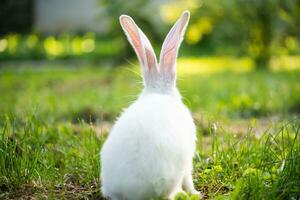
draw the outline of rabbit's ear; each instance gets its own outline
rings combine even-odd
[[[183,39],[184,34],[188,23],[190,14],[189,11],[185,11],[177,21],[170,31],[169,32],[164,41],[161,52],[160,57],[160,70],[164,77],[171,80],[167,80],[170,81],[174,84],[175,84],[176,74],[176,61],[179,47]]]
[[[142,66],[143,75],[144,77],[144,81],[146,86],[152,83],[158,74],[157,61],[154,51],[148,39],[135,23],[133,19],[130,17],[126,15],[121,15],[120,18],[120,23],[128,39],[128,40],[134,49]]]

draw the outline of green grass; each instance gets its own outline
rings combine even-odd
[[[0,189],[3,196],[12,197],[19,195],[32,195],[31,192],[40,195],[44,194],[52,196],[61,196],[80,197],[80,195],[89,196],[99,195],[99,183],[98,179],[99,173],[99,158],[98,154],[105,137],[97,137],[91,127],[85,124],[75,127],[70,124],[54,124],[40,120],[35,116],[31,115],[22,121],[19,121],[12,117],[6,117],[1,125],[0,148],[2,155],[0,159],[0,180],[1,184]],[[79,192],[84,190],[84,195]]]
[[[199,152],[202,159],[195,161],[195,175],[196,185],[208,194],[208,197],[215,199],[288,199],[299,198],[300,174],[300,140],[299,135],[300,127],[299,120],[295,120],[285,124],[280,124],[267,130],[260,138],[255,137],[251,129],[241,137],[235,137],[230,133],[223,130],[211,135],[212,149],[210,153],[201,151],[201,134],[199,137]]]
[[[48,64],[41,66],[31,67],[27,66],[0,68],[0,199],[39,198],[100,199],[99,173],[100,169],[99,152],[111,125],[122,109],[131,103],[142,89],[141,80],[137,72],[138,68],[123,67],[114,69],[89,66],[81,67],[63,67],[59,64]],[[226,72],[210,74],[179,74],[178,86],[184,97],[184,101],[193,113],[198,129],[197,155],[194,161],[194,181],[196,186],[208,199],[296,199],[300,197],[300,121],[297,117],[300,112],[300,71],[280,72],[252,71],[245,73]],[[243,121],[243,130],[228,129],[228,124],[235,126]],[[260,127],[262,120],[269,119],[272,123]],[[195,199],[180,194],[177,199]],[[217,126],[216,132],[210,128],[214,122]]]
[[[85,114],[90,114],[98,119],[104,118],[110,121],[114,119],[119,113],[121,109],[128,105],[135,99],[142,89],[142,84],[138,68],[130,68],[126,66],[114,69],[108,68],[97,68],[92,66],[82,67],[63,67],[60,65],[55,65],[36,67],[31,67],[25,66],[18,68],[3,68],[0,72],[0,88],[1,94],[0,109],[0,113],[17,113],[19,116],[25,113],[29,113],[36,112],[46,118],[52,118],[56,120],[77,120],[76,117],[85,117]],[[246,118],[266,116],[272,114],[279,114],[300,113],[300,80],[299,82],[300,71],[288,71],[279,73],[271,72],[260,72],[238,73],[226,72],[209,75],[203,74],[179,75],[178,82],[179,88],[184,98],[184,102],[188,105],[193,112],[202,112],[210,117],[233,118]]]

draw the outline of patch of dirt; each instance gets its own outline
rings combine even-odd
[[[97,137],[100,137],[108,135],[108,134],[111,129],[113,124],[111,122],[107,121],[102,121],[101,123],[95,124],[89,124],[89,127],[96,133]],[[76,135],[81,133],[82,129],[81,125],[77,124],[72,124],[72,128],[75,135],[76,133]]]
[[[32,185],[24,185],[20,188],[7,192],[0,194],[0,199],[11,200],[16,200],[14,199],[22,200],[26,200],[47,199],[84,199],[101,200],[105,200],[100,193],[100,187],[95,182],[88,184],[83,184],[79,185],[76,181],[74,183],[74,178],[77,178],[72,175],[67,175],[63,184],[58,185],[53,188],[44,188]]]
[[[105,121],[112,121],[114,117],[115,116],[111,113],[107,112],[99,112],[94,109],[95,108],[89,107],[85,107],[80,110],[77,111],[72,114],[72,123],[77,124],[75,123],[79,123],[83,121],[87,123],[95,123]]]
[[[237,137],[242,136],[243,136],[249,133],[253,134],[258,138],[262,136],[268,129],[283,121],[287,121],[287,119],[284,120],[281,116],[277,115],[270,116],[250,119],[229,120],[211,121],[210,121],[204,116],[200,113],[195,113],[194,112],[193,117],[197,126],[200,130],[204,136],[211,134],[212,126],[214,124],[216,125],[217,131],[218,132],[226,132],[231,133],[237,136]],[[298,116],[290,116],[290,119],[297,117]]]

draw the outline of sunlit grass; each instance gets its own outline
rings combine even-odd
[[[276,57],[272,59],[270,63],[271,67],[272,70],[277,71],[282,71],[287,70],[291,71],[293,70],[300,69],[300,56],[282,56],[280,57]]]
[[[36,116],[33,113],[21,119],[7,115],[0,118],[0,150],[1,154],[0,161],[0,198],[9,199],[24,199],[31,198],[42,199],[46,198],[55,199],[101,199],[99,175],[100,165],[99,152],[107,134],[101,134],[93,124],[82,123],[75,125],[68,122],[58,124]],[[299,196],[300,176],[300,153],[299,137],[300,125],[299,120],[294,120],[285,124],[279,124],[266,130],[261,138],[256,138],[251,128],[241,136],[237,136],[217,126],[216,132],[208,130],[208,133],[198,131],[197,154],[194,160],[194,181],[196,188],[201,191],[206,199],[241,199],[279,199],[295,199]],[[199,199],[194,196],[190,197],[182,194],[177,196],[176,200],[184,200]],[[204,145],[209,145],[209,150],[203,147]]]
[[[201,75],[210,74],[224,72],[228,71],[241,73],[253,71],[255,68],[255,63],[251,58],[247,57],[237,58],[236,57],[224,56],[220,57],[214,56],[210,57],[202,57],[180,58],[177,63],[178,67],[177,72],[181,75],[192,75],[203,74]],[[281,56],[279,57],[275,57],[271,59],[270,64],[270,69],[273,71],[284,71],[288,70],[288,71],[300,69],[300,56]]]
[[[99,165],[99,150],[113,122],[126,106],[135,100],[143,88],[139,66],[99,67],[92,65],[77,67],[64,64],[47,64],[34,66],[30,63],[0,69],[0,89],[1,93],[0,110],[0,154],[0,180],[0,198],[23,198],[28,197],[61,199],[100,198]],[[256,121],[267,119],[272,120],[273,116],[284,123],[300,115],[300,71],[281,70],[280,72],[266,71],[256,71],[251,68],[251,62],[246,58],[241,59],[221,57],[196,59],[180,58],[178,65],[178,87],[183,97],[184,102],[192,112],[198,131],[197,154],[195,161],[194,181],[197,188],[203,192],[207,198],[214,199],[238,198],[242,195],[253,198],[259,193],[261,198],[269,197],[274,200],[277,195],[283,198],[295,197],[299,188],[299,181],[295,176],[299,167],[299,128],[299,120],[295,120],[288,124],[282,124],[278,122],[260,127],[261,135],[255,132]],[[235,125],[238,120],[245,120],[243,128],[229,129],[227,124]],[[213,133],[209,126],[215,121],[217,125],[217,132]],[[178,199],[186,200],[195,198],[182,195]]]
[[[33,111],[56,120],[69,119],[76,121],[76,115],[92,114],[99,120],[103,114],[110,120],[115,118],[122,108],[126,106],[136,98],[143,88],[139,66],[123,66],[116,68],[98,68],[94,66],[78,67],[64,67],[57,65],[31,67],[26,65],[19,68],[2,68],[0,75],[0,88],[2,92],[0,107],[1,113],[13,112],[19,115]],[[253,71],[247,59],[241,60],[231,58],[221,58],[219,59],[179,59],[178,76],[177,83],[185,102],[193,112],[203,112],[212,117],[219,118],[259,117],[274,114],[284,114],[290,112],[299,113],[300,90],[299,71],[283,71],[279,73],[264,71],[259,72]],[[229,64],[235,65],[235,67],[230,66]]]
[[[253,70],[254,69],[254,65],[253,61],[249,58],[245,58],[223,57],[204,57],[202,58],[182,58],[178,60],[177,64],[178,68],[177,68],[179,75],[189,75],[206,74],[210,74],[220,72],[230,71],[237,72],[248,72]]]

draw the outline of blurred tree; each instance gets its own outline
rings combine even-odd
[[[298,0],[284,0],[286,1],[281,1],[279,2],[280,8],[278,12],[281,28],[279,29],[277,34],[279,35],[277,38],[278,43],[279,43],[286,48],[283,49],[286,49],[285,53],[300,53],[296,51],[300,49],[298,44],[300,37],[300,1]]]
[[[271,57],[277,53],[276,48],[279,48],[279,45],[284,46],[287,42],[290,46],[294,46],[298,38],[299,41],[300,25],[300,0],[289,0],[285,1],[277,0],[237,0],[233,1],[211,0],[209,1],[204,1],[203,5],[194,10],[190,28],[186,34],[192,38],[191,43],[198,44],[201,40],[204,34],[210,35],[210,44],[217,46],[222,46],[233,45],[235,50],[237,53],[239,48],[241,54],[246,54],[252,57],[258,69],[266,69],[269,65]],[[205,20],[210,24],[208,31],[203,31],[207,25],[198,23]],[[275,46],[272,50],[272,46],[275,41],[281,41]],[[199,0],[198,2],[203,2]]]
[[[107,20],[109,24],[109,28],[108,33],[113,37],[124,37],[119,25],[118,16],[125,13],[131,15],[137,23],[150,38],[156,51],[161,47],[154,42],[162,42],[163,38],[169,27],[162,25],[162,21],[168,24],[172,25],[176,20],[183,10],[190,9],[192,17],[186,35],[186,41],[192,47],[193,51],[189,51],[191,55],[199,56],[199,50],[202,49],[206,52],[214,53],[219,52],[222,54],[239,55],[237,56],[245,55],[250,56],[255,62],[257,69],[267,69],[273,56],[281,55],[290,49],[295,50],[298,44],[300,30],[300,0],[230,0],[226,1],[218,0],[177,0],[173,1],[167,0],[160,1],[156,0],[152,1],[148,0],[134,0],[127,2],[121,0],[117,0],[112,3],[108,0],[98,0],[103,10],[103,15]],[[124,54],[121,59],[134,54],[127,42],[126,47],[123,52]]]
[[[235,4],[231,7],[231,11],[233,9],[238,12],[231,12],[234,14],[233,17],[234,22],[237,22],[237,25],[246,27],[247,34],[247,40],[246,47],[249,54],[253,57],[255,62],[258,69],[262,69],[266,68],[269,64],[270,59],[271,55],[270,49],[272,40],[274,35],[275,24],[277,20],[278,6],[278,0],[237,0]]]
[[[298,0],[283,0],[278,2],[280,7],[279,12],[279,16],[282,21],[287,24],[287,33],[297,37],[300,37],[300,1]]]
[[[35,0],[2,0],[0,8],[0,35],[4,34],[3,38],[0,38],[0,58],[14,58],[18,56],[25,59],[32,58],[31,53],[41,58],[45,57],[57,58],[87,54],[90,57],[101,55],[109,58],[114,57],[113,62],[122,62],[131,56],[135,56],[134,52],[127,41],[119,24],[119,15],[126,14],[132,16],[136,22],[149,38],[157,54],[160,50],[162,42],[170,28],[184,10],[190,10],[191,14],[190,24],[186,33],[185,47],[181,49],[180,55],[195,56],[207,55],[244,56],[251,57],[258,69],[266,69],[278,56],[299,55],[300,51],[300,0],[179,0],[133,0],[129,1],[117,0],[98,0],[101,25],[108,31],[92,37],[83,37],[77,36],[73,38],[65,37],[54,37],[44,38],[39,35],[24,36],[17,34],[6,34],[10,32],[25,33],[32,30]]]

